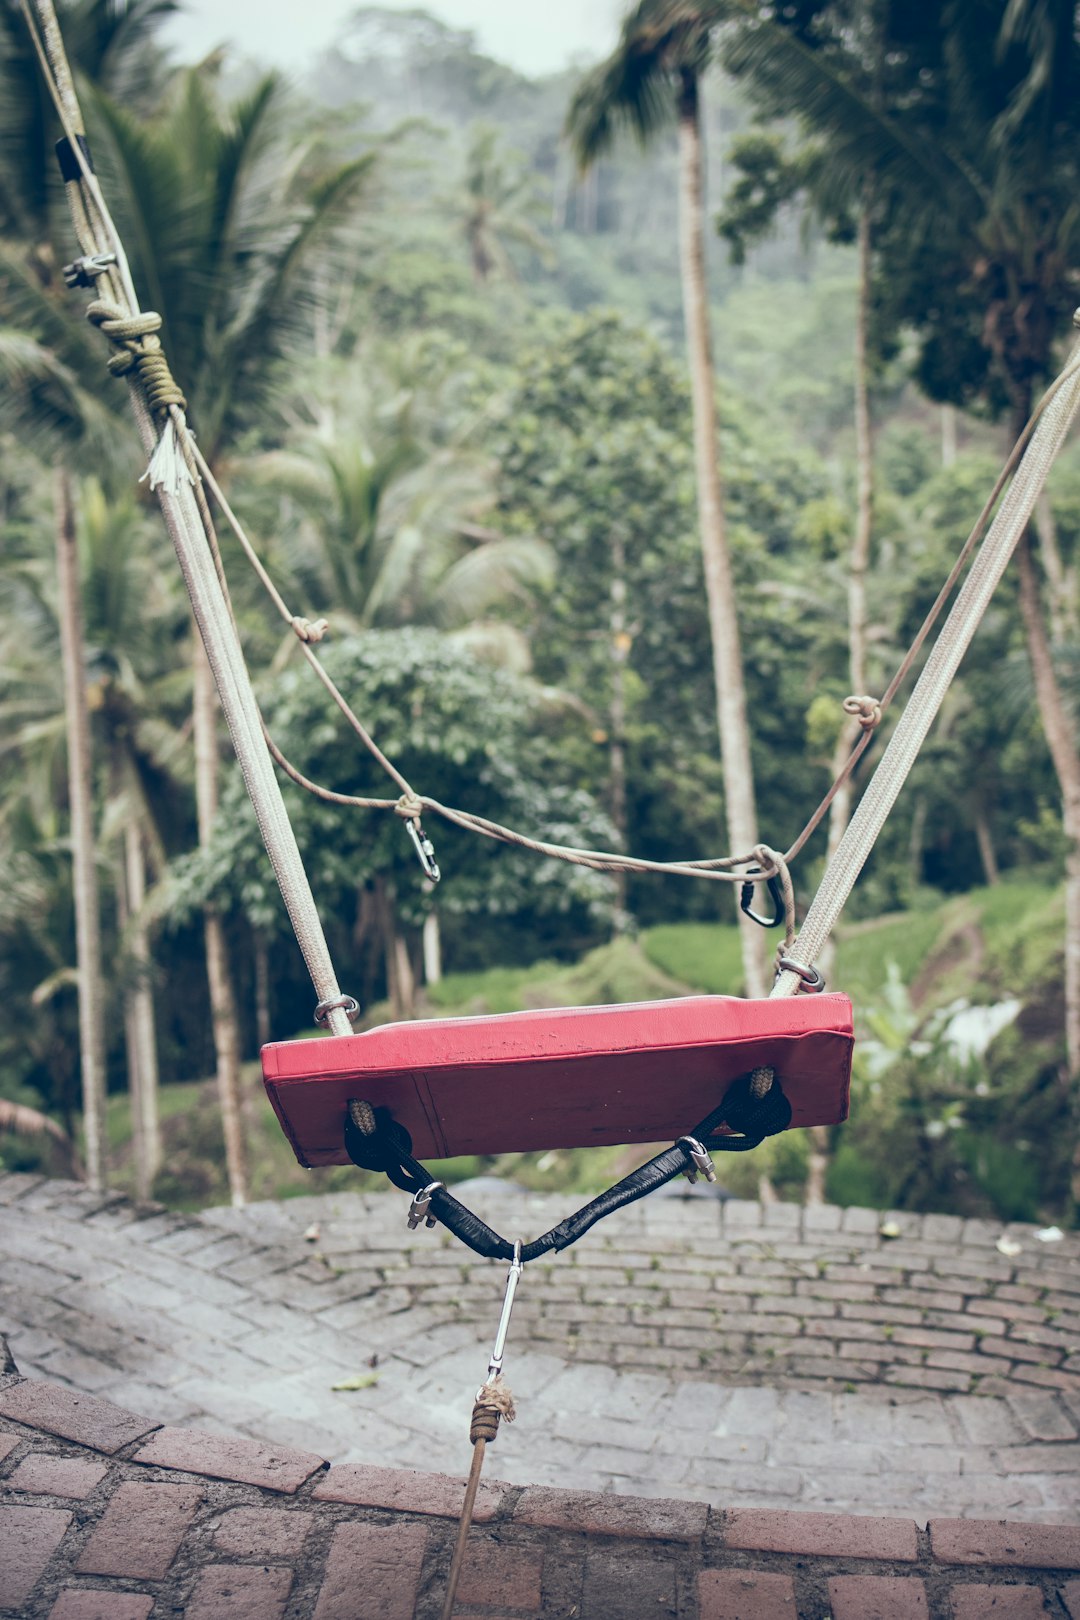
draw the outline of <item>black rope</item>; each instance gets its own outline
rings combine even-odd
[[[763,1098],[752,1095],[749,1074],[733,1082],[718,1106],[688,1134],[712,1152],[744,1152],[758,1146],[768,1136],[780,1133],[789,1126],[793,1110],[776,1078]],[[658,1189],[695,1166],[690,1149],[682,1140],[638,1168],[521,1250],[521,1261],[530,1262],[543,1254],[568,1248],[601,1219]],[[434,1177],[412,1154],[410,1133],[383,1107],[373,1109],[375,1131],[365,1134],[347,1109],[344,1138],[347,1154],[359,1168],[385,1173],[395,1186],[414,1195],[430,1186]],[[513,1260],[514,1247],[441,1186],[430,1195],[430,1212],[469,1248],[485,1258]],[[718,1130],[726,1124],[732,1134]]]

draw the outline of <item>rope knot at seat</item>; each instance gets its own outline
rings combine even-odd
[[[858,721],[860,728],[865,732],[873,730],[880,724],[883,712],[880,700],[868,695],[851,695],[845,698],[842,705],[845,713]]]

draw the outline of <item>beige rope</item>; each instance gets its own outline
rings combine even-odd
[[[1077,345],[1021,441],[1023,453],[1013,479],[876,770],[823,877],[789,957],[803,966],[811,967],[824,946],[896,800],[1013,553],[1026,528],[1051,467],[1080,408],[1080,349]],[[802,981],[796,973],[784,970],[776,980],[772,995],[796,994]]]
[[[197,494],[188,476],[158,483],[155,490],[187,586],[195,618],[208,655],[231,736],[264,841],[320,1002],[340,1000],[340,993],[319,918],[262,733],[261,721],[238,639],[217,573]],[[20,0],[49,90],[82,175],[66,185],[72,220],[83,254],[115,252],[118,266],[102,275],[98,303],[112,306],[100,322],[131,321],[135,325],[109,335],[139,349],[126,374],[141,439],[153,463],[168,440],[175,440],[186,475],[195,454],[179,400],[171,396],[148,340],[155,335],[148,316],[138,308],[121,243],[99,187],[76,140],[82,122],[52,0],[32,0],[42,28],[39,35],[28,0]],[[327,1016],[332,1033],[347,1034],[351,1027],[344,1011],[336,1006]],[[159,437],[151,410],[151,398],[166,421]],[[144,374],[151,378],[151,397],[147,396]]]
[[[480,1388],[474,1404],[470,1428],[470,1439],[473,1446],[472,1458],[442,1612],[441,1620],[452,1620],[458,1584],[474,1513],[486,1447],[496,1440],[500,1419],[513,1423],[516,1414],[512,1394],[497,1373]]]
[[[310,647],[305,643],[302,650],[325,688],[358,737],[403,792],[398,800],[344,795],[325,788],[305,776],[267,739],[274,758],[295,783],[328,802],[368,809],[393,809],[401,815],[403,803],[429,811],[471,832],[529,850],[534,853],[604,872],[622,871],[695,877],[734,883],[763,882],[780,871],[774,851],[774,864],[766,870],[757,853],[713,859],[657,862],[618,853],[590,850],[534,839],[491,820],[417,794],[377,745]],[[1059,377],[1043,398],[1005,464],[948,577],[881,699],[857,695],[844,700],[844,711],[858,718],[863,734],[812,816],[782,859],[789,864],[799,854],[828,811],[836,795],[867,750],[884,713],[913,666],[985,529],[999,496],[1014,472],[1041,416],[1063,382]],[[245,531],[196,447],[197,466],[282,618],[294,627],[307,622],[292,615],[253,547]],[[790,876],[783,871],[788,945],[793,937],[794,901],[789,894]],[[755,863],[762,868],[757,874],[742,870]]]

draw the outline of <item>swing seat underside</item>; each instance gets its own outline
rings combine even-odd
[[[772,1066],[792,1106],[791,1128],[838,1123],[847,1118],[853,1042],[852,1005],[843,994],[818,994],[756,1001],[710,995],[627,1005],[573,1008],[391,1024],[358,1035],[269,1044],[261,1052],[266,1092],[301,1165],[308,1167],[349,1163],[343,1140],[347,1105],[354,1097],[385,1108],[410,1134],[418,1159],[674,1140],[716,1107],[731,1082],[760,1066]]]

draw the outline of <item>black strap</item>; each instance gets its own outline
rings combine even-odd
[[[789,1126],[793,1109],[776,1078],[762,1098],[754,1098],[749,1074],[734,1082],[719,1105],[689,1134],[713,1152],[745,1152],[759,1145],[766,1136],[778,1133]],[[568,1248],[601,1219],[651,1193],[694,1166],[690,1148],[681,1140],[630,1174],[521,1250],[521,1261],[527,1263],[548,1252]],[[435,1178],[411,1154],[411,1136],[384,1107],[373,1109],[376,1130],[364,1135],[347,1110],[344,1139],[351,1160],[361,1168],[383,1172],[399,1188],[414,1195],[428,1187]],[[461,1241],[483,1258],[513,1260],[515,1248],[441,1186],[431,1193],[430,1210]],[[724,1123],[736,1134],[718,1133]]]
[[[62,178],[65,183],[81,180],[83,171],[70,140],[66,135],[56,143],[55,150]],[[85,135],[77,134],[76,140],[89,170],[94,173],[94,166],[91,158],[89,146]]]

